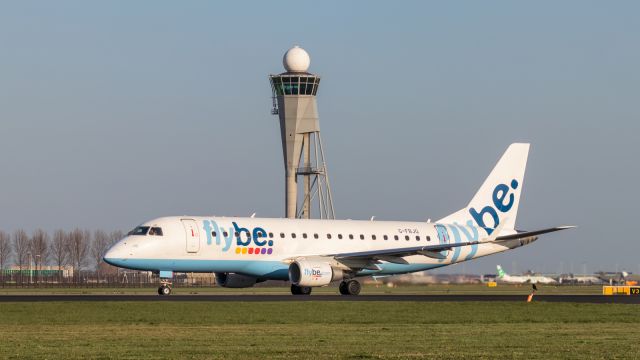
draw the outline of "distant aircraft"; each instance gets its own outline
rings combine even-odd
[[[566,229],[571,226],[562,226],[527,232],[515,230],[515,223],[530,144],[511,144],[467,207],[436,222],[327,220],[181,216],[158,218],[138,226],[108,251],[104,257],[106,262],[115,266],[157,272],[163,281],[157,293],[167,295],[171,293],[170,280],[175,272],[214,272],[219,285],[234,288],[250,287],[264,280],[290,280],[292,295],[310,295],[312,287],[325,286],[335,281],[340,281],[339,292],[344,295],[358,295],[362,286],[355,278],[365,276],[378,276],[409,273],[441,267],[524,246],[536,240],[538,235]]]
[[[596,276],[604,282],[606,283],[613,284],[617,284],[623,281],[623,278],[622,273],[618,272],[605,272],[601,271],[597,273],[596,272]]]
[[[625,285],[637,286],[640,281],[640,275],[638,275],[624,271],[622,271],[622,278]]]
[[[624,284],[633,285],[637,285],[640,281],[640,275],[629,273],[625,271],[619,272],[604,272],[600,271],[594,275],[605,283],[616,285],[626,285]]]
[[[596,275],[582,274],[564,274],[559,277],[559,282],[565,284],[602,284],[605,282]]]
[[[536,275],[510,275],[505,272],[500,265],[497,265],[497,273],[498,281],[506,283],[519,284],[527,283],[531,283],[536,284],[536,283],[549,284],[553,284],[558,282],[551,277]]]

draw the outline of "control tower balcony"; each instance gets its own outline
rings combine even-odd
[[[275,96],[292,95],[309,95],[316,96],[320,80],[320,77],[309,73],[284,73],[277,75],[271,75],[270,77],[274,98]]]
[[[297,168],[296,173],[298,175],[324,175],[325,171],[324,167],[313,167],[309,166],[307,167],[301,167]]]

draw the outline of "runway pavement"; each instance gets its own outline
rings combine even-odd
[[[191,302],[195,301],[206,302],[279,302],[302,301],[381,301],[450,302],[476,301],[485,302],[489,301],[494,302],[504,301],[513,302],[526,302],[527,295],[361,295],[357,296],[323,295],[298,296],[290,295],[171,295],[167,296],[151,295],[0,295],[0,302],[40,302],[63,301],[71,302],[84,301],[151,301],[156,302],[173,301]],[[640,296],[614,296],[592,295],[535,295],[533,302],[540,302],[604,303],[640,304]]]

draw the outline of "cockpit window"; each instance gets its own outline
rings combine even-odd
[[[131,231],[130,231],[128,235],[146,235],[150,228],[149,226],[139,226],[137,227]]]
[[[151,227],[151,228],[148,234],[149,235],[163,236],[163,233],[162,228],[158,227]]]

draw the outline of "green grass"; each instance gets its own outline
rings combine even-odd
[[[403,285],[391,288],[381,285],[366,284],[363,288],[362,294],[406,294],[427,295],[450,294],[514,294],[527,295],[531,290],[531,285],[511,285],[501,284],[493,289],[481,284],[456,284],[446,285],[440,284],[418,285]],[[15,288],[0,288],[0,295],[43,294],[85,294],[89,295],[106,294],[116,294],[149,295],[156,294],[157,287],[135,288]],[[230,294],[290,294],[289,288],[285,286],[279,287],[257,287],[242,289],[230,289],[218,287],[174,287],[173,295],[196,294],[217,294],[221,295]],[[557,294],[602,294],[602,286],[566,286],[538,285],[538,294],[542,295]],[[337,285],[313,289],[313,294],[338,294]]]
[[[133,359],[137,358],[168,359],[255,358],[276,359],[310,359],[333,358],[361,359],[454,358],[481,359],[592,359],[635,358],[640,352],[640,313],[636,305],[602,304],[480,302],[476,303],[365,302],[102,302],[69,302],[35,303],[0,303],[0,359],[42,358],[53,359]]]

